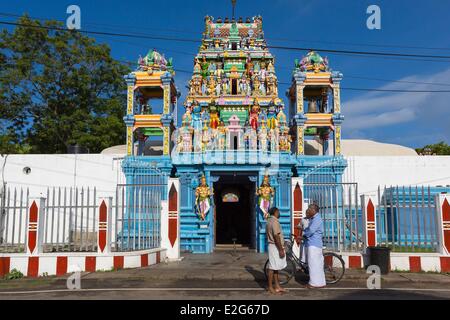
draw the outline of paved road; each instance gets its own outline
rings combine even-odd
[[[187,255],[183,261],[159,264],[145,268],[121,270],[116,272],[107,272],[85,273],[81,275],[81,290],[76,291],[68,290],[66,284],[67,277],[53,277],[34,279],[23,279],[8,281],[0,280],[0,300],[23,299],[150,299],[160,300],[173,299],[180,300],[184,299],[201,300],[219,299],[226,300],[234,299],[238,300],[295,299],[398,299],[450,299],[450,276],[445,274],[435,274],[391,273],[382,277],[381,290],[368,290],[366,284],[368,275],[362,270],[348,270],[341,282],[323,289],[308,289],[304,287],[305,277],[300,274],[288,284],[289,292],[283,295],[271,296],[265,290],[265,279],[262,270],[266,257],[259,254],[239,254],[231,255],[225,252],[212,255]]]

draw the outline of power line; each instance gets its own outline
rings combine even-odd
[[[401,53],[381,52],[362,51],[344,50],[340,50],[320,48],[286,47],[288,46],[273,46],[267,45],[267,48],[294,51],[306,51],[313,50],[323,52],[341,54],[362,55],[369,56],[392,57],[426,58],[441,59],[450,59],[450,56],[436,55],[410,54]],[[201,41],[192,39],[161,36],[154,36],[139,34],[133,34],[119,33],[84,30],[76,30],[81,33],[88,34],[111,36],[125,37],[149,39],[156,40],[185,42],[196,43],[201,43]],[[39,28],[48,30],[63,31],[71,31],[66,29],[39,25],[32,25],[13,22],[0,21],[0,24],[25,27],[30,28]]]
[[[412,49],[434,50],[447,51],[449,52],[450,48],[436,47],[415,46],[405,45],[396,45],[382,44],[384,45],[369,43],[353,43],[349,42],[327,41],[320,40],[302,39],[283,38],[271,37],[265,37],[265,39],[270,40],[276,41],[295,42],[301,42],[320,43],[336,45],[355,46],[389,48]],[[166,31],[187,34],[197,34],[197,32],[191,30],[171,28],[147,27],[133,27],[120,25],[99,23],[88,22],[84,22],[85,25],[100,26],[108,27],[112,30],[137,29],[142,30],[153,30]],[[18,18],[23,17],[23,15],[17,14],[0,12],[0,16],[13,17]],[[61,22],[65,21],[51,18],[47,18],[31,17],[30,18],[38,20],[55,20]]]

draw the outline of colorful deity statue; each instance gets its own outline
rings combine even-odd
[[[193,130],[191,126],[191,124],[192,118],[190,114],[190,108],[186,108],[186,112],[183,116],[182,122],[182,126],[179,130],[178,133],[177,146],[177,150],[179,153],[184,152],[191,152],[192,150],[192,136]]]
[[[216,80],[216,84],[215,91],[216,96],[220,96],[221,95],[222,85],[221,87],[221,82],[220,77],[217,82]]]
[[[229,83],[228,79],[224,76],[222,80],[222,89],[221,91],[223,95],[225,95],[229,94]]]
[[[206,95],[207,93],[207,83],[206,79],[202,79],[201,89],[201,93],[202,95]]]
[[[220,121],[219,125],[217,129],[217,149],[220,150],[225,150],[226,148],[226,143],[227,129],[225,126],[223,121]]]
[[[201,119],[202,113],[202,109],[198,102],[196,101],[194,101],[192,105],[192,125],[195,130],[201,130],[202,128],[202,123]]]
[[[260,81],[259,77],[256,75],[254,75],[253,78],[253,95],[257,96],[261,94],[260,87],[261,84]]]
[[[194,70],[194,74],[201,74],[201,66],[198,58],[196,58],[195,61]]]
[[[244,140],[245,140],[247,147],[248,150],[256,151],[258,145],[257,134],[256,130],[255,130],[247,123],[246,127],[245,128]]]
[[[190,81],[190,94],[193,95],[201,95],[202,93],[202,78],[199,76],[194,75]]]
[[[258,197],[258,204],[263,214],[265,219],[267,219],[269,215],[268,211],[271,206],[272,199],[275,193],[274,189],[271,186],[269,180],[269,176],[265,174],[263,181],[261,185],[257,190],[256,194]]]
[[[272,102],[271,102],[268,107],[267,112],[267,125],[269,129],[273,129],[278,126],[277,122],[277,118],[276,107],[274,103]]]
[[[260,150],[266,152],[268,148],[268,133],[265,120],[262,120],[261,122],[261,126],[258,134],[259,146]]]
[[[286,126],[282,126],[280,129],[279,146],[279,150],[283,152],[289,152],[291,148],[291,144],[292,140],[291,136],[289,134],[289,128]]]
[[[247,96],[251,95],[251,90],[250,85],[245,75],[243,75],[241,80],[240,83],[240,93]]]
[[[249,57],[246,64],[246,70],[247,78],[251,79],[253,75],[253,64],[250,57]]]
[[[259,86],[259,90],[260,94],[265,95],[266,95],[266,89],[264,81],[260,81]]]
[[[224,71],[221,63],[218,63],[217,66],[216,71],[215,69],[214,75],[219,78],[223,78],[222,77],[224,73]]]
[[[329,71],[328,61],[327,57],[323,58],[316,52],[312,50],[310,51],[309,51],[307,55],[303,57],[300,63],[299,64],[297,59],[296,62],[296,67],[300,69],[300,71],[304,71],[302,72],[308,71],[317,73],[320,72]]]
[[[209,77],[208,85],[208,89],[207,90],[209,95],[213,96],[215,92],[216,88],[216,81],[213,75],[211,74]]]
[[[202,221],[204,221],[209,210],[211,206],[211,197],[213,193],[213,190],[207,185],[205,176],[200,177],[200,184],[195,190],[195,208],[196,212]]]
[[[269,130],[270,148],[271,152],[279,152],[279,128],[277,127],[274,128]]]
[[[219,124],[220,120],[217,110],[215,106],[211,106],[210,109],[210,120],[209,124],[210,128],[215,129],[217,129]]]
[[[255,97],[254,102],[252,107],[251,107],[249,119],[250,119],[250,124],[253,129],[256,130],[258,129],[258,122],[260,110],[260,107],[257,99]]]
[[[284,106],[280,103],[278,107],[278,111],[277,120],[279,126],[282,127],[282,126],[286,126],[287,123],[287,119],[285,114],[283,110],[284,110]]]
[[[167,67],[168,63],[164,56],[162,55],[154,49],[152,49],[144,58],[140,57],[138,62],[140,70],[145,70],[143,71],[152,70],[167,70]]]
[[[204,121],[204,125],[202,131],[202,152],[209,150],[208,147],[210,146],[211,138],[211,132],[207,126],[206,124],[207,122],[208,121]]]
[[[274,73],[275,71],[274,64],[273,66],[272,60],[269,60],[269,63],[267,67],[267,71],[270,73]]]
[[[267,76],[267,94],[270,95],[278,95],[277,83],[277,79],[275,75],[271,73]]]
[[[208,71],[209,75],[214,75],[217,69],[216,64],[214,63],[210,63],[208,67]]]
[[[206,60],[206,58],[207,57],[203,56],[201,64],[201,71],[202,69],[201,73],[203,78],[207,78],[207,77],[209,74],[209,64]]]

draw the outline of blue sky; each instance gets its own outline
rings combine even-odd
[[[251,17],[258,14],[262,15],[264,32],[269,45],[277,45],[316,48],[425,54],[450,56],[450,1],[439,0],[417,1],[397,0],[393,1],[367,0],[281,0],[261,1],[237,0],[236,16]],[[205,1],[155,1],[79,0],[63,1],[59,0],[49,1],[16,0],[0,3],[0,13],[28,14],[33,17],[63,20],[67,19],[66,8],[72,4],[80,5],[82,15],[82,29],[121,33],[138,33],[196,39],[200,39],[204,26],[204,15],[219,17],[231,16],[231,0]],[[450,144],[450,93],[397,93],[342,90],[342,111],[345,117],[342,134],[344,138],[362,138],[417,147],[443,140]],[[403,89],[412,90],[450,90],[450,61],[439,62],[384,58],[362,57],[352,55],[322,54],[329,57],[331,67],[344,73],[343,88]],[[99,42],[108,43],[112,49],[112,55],[119,60],[133,61],[154,47],[165,53],[166,57],[173,57],[175,69],[192,70],[193,56],[198,51],[198,44],[194,43],[121,38],[101,36],[97,38]],[[294,59],[303,56],[303,52],[271,49],[276,58],[276,68],[279,81],[289,82]],[[366,26],[366,8],[373,3],[381,7],[381,30],[369,30]],[[190,74],[179,72],[175,75],[177,84],[182,91],[181,102],[186,96],[185,86]],[[280,94],[283,99],[287,85],[280,85]],[[391,82],[361,78],[408,81],[404,82]],[[12,21],[12,18],[0,16],[0,21]],[[418,84],[409,82],[424,82],[436,84]]]

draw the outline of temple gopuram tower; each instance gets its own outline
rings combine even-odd
[[[296,60],[291,88],[287,91],[289,109],[285,111],[285,104],[279,96],[276,62],[265,40],[262,17],[224,19],[207,16],[201,44],[192,64],[192,75],[188,82],[183,116],[177,127],[176,110],[179,94],[175,85],[172,63],[154,50],[140,60],[138,69],[125,77],[128,85],[127,126],[127,153],[123,165],[128,187],[127,203],[132,204],[136,202],[134,191],[137,185],[146,192],[146,185],[155,185],[154,180],[148,181],[147,177],[165,180],[157,184],[166,186],[168,181],[177,181],[177,193],[181,198],[172,207],[169,199],[173,186],[161,191],[163,201],[169,200],[169,231],[179,242],[181,250],[196,253],[210,253],[222,246],[242,245],[263,253],[268,248],[265,231],[269,208],[275,206],[280,210],[280,220],[285,236],[293,233],[304,211],[304,205],[316,197],[305,185],[314,183],[321,187],[323,183],[335,184],[340,182],[346,162],[341,155],[341,126],[343,119],[341,113],[339,85],[343,75],[329,68],[327,59],[314,52],[309,52],[300,62]],[[131,221],[137,215],[129,209],[124,217]],[[139,219],[134,225],[140,230]],[[140,214],[147,213],[138,206]],[[176,229],[175,219],[179,225]],[[144,227],[155,227],[151,224]]]

